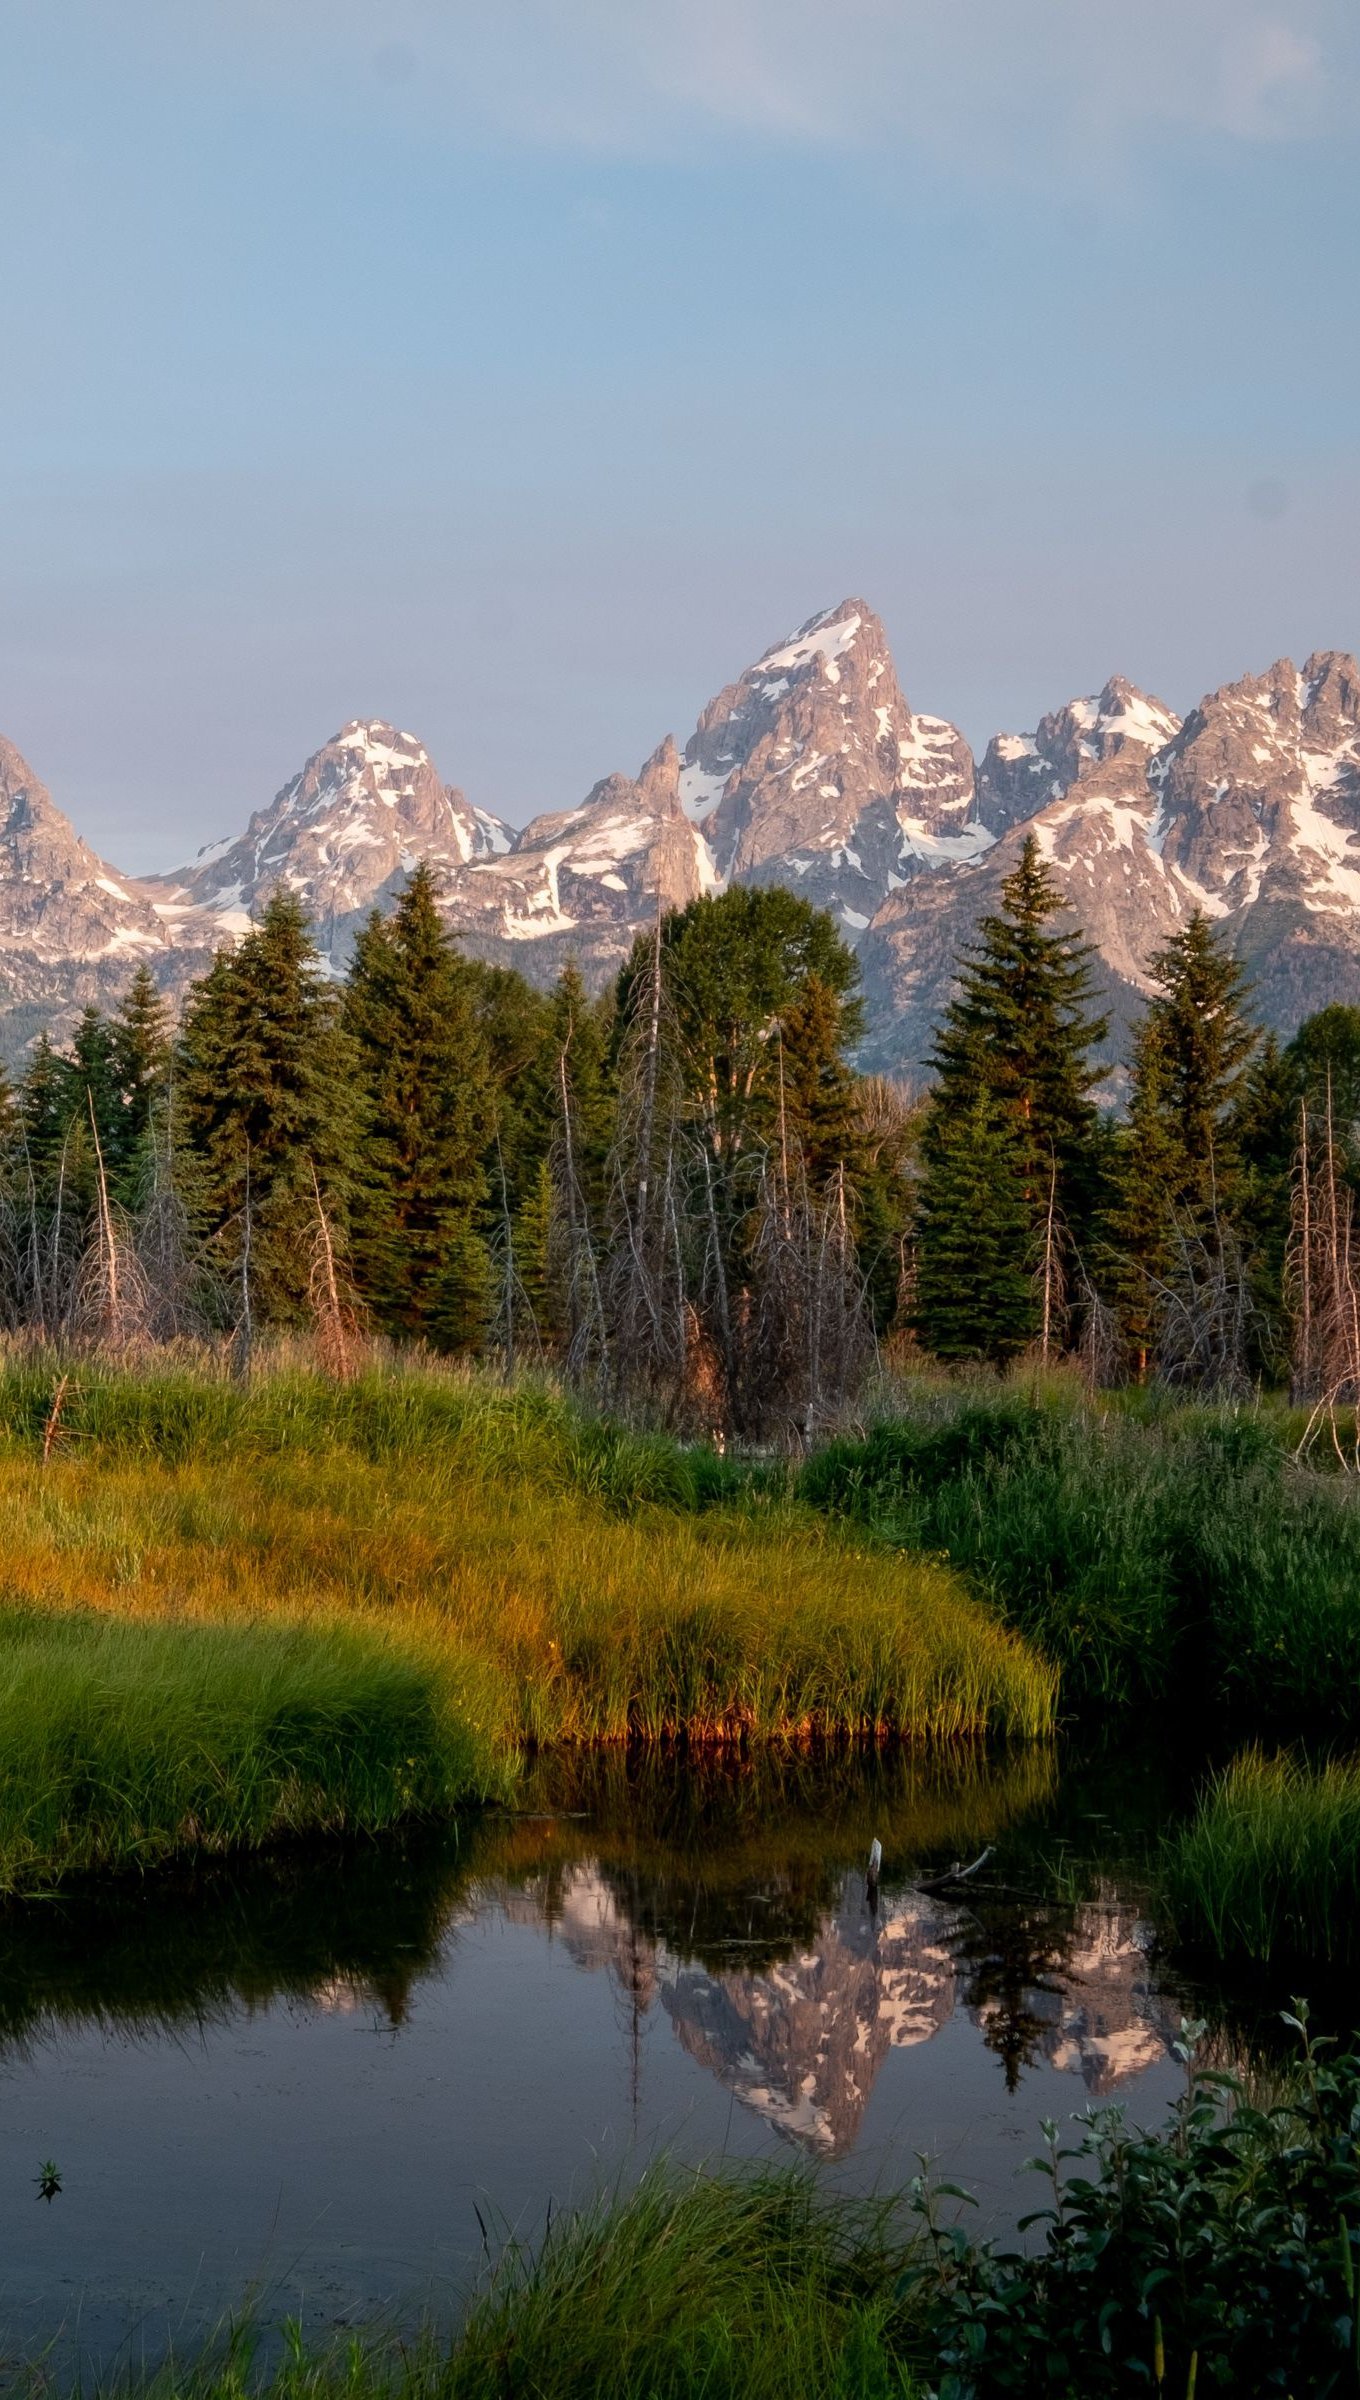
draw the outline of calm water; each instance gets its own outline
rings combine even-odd
[[[48,2345],[101,2360],[194,2340],[244,2301],[311,2326],[401,2321],[446,2305],[479,2263],[482,2229],[540,2229],[546,2211],[627,2177],[660,2149],[684,2159],[811,2156],[853,2187],[904,2181],[926,2151],[1001,2224],[1035,2203],[1021,2168],[1041,2120],[1117,2096],[1140,2121],[1156,2122],[1182,2081],[1169,2047],[1202,1997],[1159,1960],[1140,1890],[1138,1848],[1171,1799],[1155,1777],[1059,1766],[1033,1752],[981,1770],[870,1760],[761,1770],[631,1770],[623,1759],[543,1777],[528,1815],[397,1847],[301,1855],[174,1884],[34,1906],[0,1921],[0,2320],[10,2358]],[[995,1853],[964,1900],[920,1891],[917,1879],[991,1843]],[[878,1908],[868,1906],[862,1864],[874,1833],[886,1853]],[[61,2169],[62,2194],[48,2206],[34,2180],[48,2157]]]

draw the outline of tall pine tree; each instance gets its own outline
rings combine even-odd
[[[927,1347],[942,1360],[1005,1363],[1025,1349],[1039,1330],[1040,1304],[1032,1268],[1033,1210],[1027,1179],[1027,1148],[1015,1114],[984,1089],[953,1109],[932,1108],[924,1132],[924,1171],[919,1202],[915,1325]]]
[[[1093,1011],[1093,952],[1070,921],[1060,892],[1032,834],[1002,886],[998,911],[982,920],[936,1040],[931,1061],[935,1079],[922,1136],[917,1323],[922,1338],[938,1355],[1006,1357],[1015,1353],[1019,1289],[1047,1273],[1052,1304],[1075,1246],[1086,1245],[1101,1198],[1103,1145],[1092,1092],[1101,1072],[1089,1055],[1108,1030],[1106,1017]],[[997,1294],[998,1319],[990,1342],[978,1317],[980,1279],[968,1262],[969,1227],[950,1222],[964,1172],[957,1129],[965,1123],[986,1131],[988,1170],[996,1185],[986,1219],[987,1287]],[[1032,1292],[1029,1322],[1036,1332],[1044,1321],[1043,1296]],[[951,1322],[954,1315],[968,1328],[965,1350]]]
[[[1176,1277],[1189,1253],[1237,1267],[1250,1206],[1240,1138],[1250,1091],[1248,1072],[1260,1039],[1244,1008],[1245,976],[1199,910],[1148,964],[1154,992],[1134,1037],[1128,1124],[1120,1138],[1116,1187],[1109,1219],[1113,1288],[1132,1367],[1144,1373],[1157,1337],[1160,1309],[1157,1293]]]
[[[345,997],[344,1023],[356,1047],[365,1097],[367,1135],[354,1218],[353,1252],[360,1285],[379,1323],[390,1332],[455,1350],[473,1345],[484,1322],[489,1276],[482,1217],[488,1193],[485,1159],[494,1124],[494,1101],[486,1045],[478,1018],[476,982],[442,922],[430,869],[420,864],[390,917],[372,916],[357,943]]]
[[[307,1320],[317,1191],[335,1235],[344,1236],[356,1183],[362,1128],[359,1065],[352,1040],[342,1023],[340,997],[327,982],[302,909],[294,894],[280,889],[270,900],[260,921],[234,951],[223,951],[188,997],[176,1060],[177,1107],[194,1154],[191,1203],[200,1233],[207,1238],[225,1275],[235,1282],[241,1270],[243,1238],[249,1221],[253,1310],[259,1319],[284,1324]]]

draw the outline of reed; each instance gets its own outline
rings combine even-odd
[[[1272,1755],[1251,1748],[1210,1781],[1191,1818],[1169,1838],[1165,1857],[1165,1884],[1181,1931],[1224,1957],[1283,1963],[1290,1960],[1353,1963],[1360,1954],[1360,1759],[1338,1759],[1314,1766],[1288,1753]]]

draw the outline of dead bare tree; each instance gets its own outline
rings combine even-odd
[[[176,1172],[172,1089],[153,1121],[143,1194],[135,1220],[135,1252],[146,1285],[147,1337],[160,1344],[197,1336],[222,1322],[228,1306],[215,1277],[210,1274],[202,1246],[196,1245]]]
[[[86,1091],[95,1168],[95,1201],[92,1230],[77,1273],[72,1315],[75,1332],[102,1349],[122,1355],[141,1346],[147,1338],[150,1309],[147,1282],[126,1216],[111,1200],[92,1095]]]
[[[1306,1101],[1300,1105],[1300,1127],[1291,1201],[1291,1237],[1286,1260],[1286,1288],[1293,1319],[1292,1392],[1311,1411],[1297,1453],[1302,1458],[1325,1431],[1341,1463],[1351,1472],[1360,1473],[1360,1269],[1354,1225],[1355,1197],[1337,1152],[1330,1076],[1320,1123],[1311,1119]],[[1350,1427],[1343,1432],[1340,1411],[1350,1410]]]
[[[310,1172],[314,1202],[309,1289],[318,1361],[323,1371],[339,1381],[351,1380],[359,1365],[361,1337],[358,1299],[323,1201],[314,1165]]]
[[[1050,1165],[1039,1262],[1036,1271],[1040,1310],[1039,1357],[1044,1366],[1048,1364],[1056,1348],[1062,1348],[1066,1314],[1066,1282],[1063,1257],[1064,1229],[1058,1205],[1058,1181],[1055,1151],[1050,1146]]]
[[[1080,1252],[1073,1250],[1073,1311],[1077,1332],[1075,1354],[1083,1380],[1092,1391],[1100,1391],[1119,1381],[1124,1361],[1124,1348],[1117,1311],[1097,1291]]]
[[[250,1143],[246,1141],[244,1159],[244,1189],[240,1225],[241,1244],[239,1264],[239,1283],[240,1299],[232,1347],[232,1372],[242,1381],[249,1381],[253,1360],[254,1338],[253,1287],[252,1279],[253,1221]]]
[[[859,1392],[875,1356],[875,1342],[854,1240],[844,1167],[839,1165],[822,1194],[811,1192],[797,1144],[780,1145],[764,1158],[746,1237],[747,1275],[742,1294],[740,1362],[733,1414],[746,1436],[798,1445],[837,1420]]]
[[[1175,1221],[1171,1230],[1172,1263],[1166,1276],[1149,1278],[1159,1323],[1154,1368],[1159,1381],[1173,1388],[1191,1390],[1204,1397],[1242,1398],[1253,1389],[1249,1363],[1253,1343],[1262,1331],[1261,1314],[1253,1299],[1239,1243],[1215,1213],[1206,1231]]]
[[[692,1161],[683,1126],[683,1092],[663,967],[662,920],[659,899],[650,970],[637,992],[621,1048],[615,1137],[607,1169],[607,1209],[598,1264],[603,1339],[599,1344],[603,1388],[615,1404],[644,1406],[670,1416],[683,1389],[690,1325],[686,1250],[690,1222],[684,1175]]]

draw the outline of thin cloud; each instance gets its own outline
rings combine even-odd
[[[924,153],[973,178],[1086,175],[1122,165],[1144,137],[1168,130],[1250,144],[1303,140],[1354,127],[1360,90],[1360,16],[1351,0],[1288,0],[1255,12],[1247,0],[505,0],[489,11],[484,0],[221,0],[199,13],[164,0],[123,0],[123,38],[158,52],[164,65],[209,48],[216,69],[355,108],[377,89],[418,123],[572,153],[674,158],[737,133],[758,144]]]

